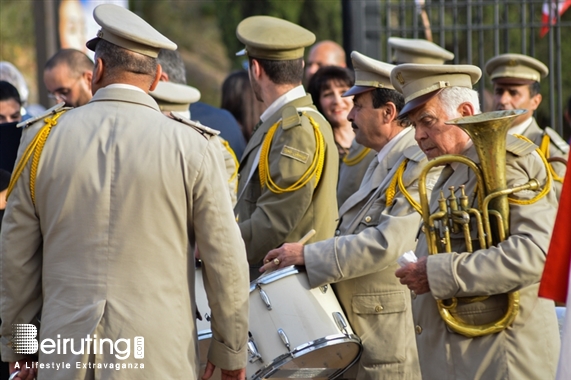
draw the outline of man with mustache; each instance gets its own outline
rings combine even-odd
[[[420,217],[414,206],[418,201],[417,179],[427,160],[414,141],[414,129],[398,122],[397,117],[404,104],[404,97],[392,88],[389,78],[393,65],[375,60],[354,51],[351,56],[356,76],[355,85],[343,96],[353,96],[354,105],[348,116],[356,130],[356,141],[378,153],[371,163],[360,187],[341,207],[339,224],[334,238],[303,246],[298,243],[287,243],[267,254],[264,270],[277,268],[271,260],[278,258],[280,267],[291,265],[305,265],[311,288],[331,283],[355,333],[360,336],[363,346],[363,353],[358,363],[345,374],[344,378],[371,379],[420,379],[411,315],[410,294],[392,274],[398,266],[397,258],[405,252],[414,248]],[[429,176],[428,182],[433,185],[440,171],[435,169]],[[396,184],[401,179],[404,191]]]

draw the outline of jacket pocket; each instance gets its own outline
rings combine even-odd
[[[407,346],[414,341],[411,312],[404,291],[390,291],[371,294],[357,294],[352,297],[352,328],[361,339],[363,346],[363,351],[361,359],[361,366],[371,366],[394,363],[403,363],[406,359]]]

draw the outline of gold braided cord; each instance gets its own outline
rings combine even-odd
[[[237,158],[235,153],[228,142],[229,141],[223,140],[221,140],[222,143],[227,150],[230,154],[235,164],[235,170],[228,182],[232,182],[237,176],[239,166],[239,162]]]
[[[17,181],[21,175],[27,163],[32,155],[33,154],[32,164],[30,170],[30,192],[33,204],[35,205],[35,181],[40,157],[44,146],[51,131],[51,128],[57,124],[57,120],[66,110],[56,113],[52,118],[48,117],[44,119],[45,125],[41,128],[33,139],[26,148],[12,175],[7,192],[6,198],[8,198],[12,191]]]
[[[405,159],[399,166],[388,187],[386,193],[386,207],[390,207],[395,199],[397,183],[400,191],[411,205],[418,213],[422,215],[422,210],[420,204],[413,199],[409,192],[405,189],[403,178],[409,159]]]
[[[542,138],[541,144],[539,149],[541,150],[544,155],[545,158],[548,159],[550,158],[550,154],[549,149],[550,139],[549,135],[545,134]],[[553,167],[550,163],[549,165],[549,169],[552,175],[553,179],[553,180],[558,182],[563,183],[563,178],[558,175],[553,168]]]
[[[325,142],[318,125],[310,116],[304,112],[301,114],[308,118],[313,128],[316,141],[316,148],[314,156],[310,165],[304,174],[293,184],[286,188],[281,188],[272,180],[269,168],[269,154],[273,137],[281,121],[279,121],[270,128],[262,144],[260,155],[259,170],[260,181],[263,189],[266,185],[271,192],[278,194],[288,192],[292,192],[298,190],[304,186],[315,176],[315,186],[317,187],[322,173],[325,159]]]
[[[513,204],[524,205],[530,205],[536,202],[545,196],[549,191],[551,187],[552,181],[552,176],[549,163],[548,162],[540,148],[537,148],[536,151],[538,153],[544,164],[547,172],[547,179],[545,185],[539,194],[535,197],[529,200],[521,200],[510,198],[508,196],[508,201]],[[533,144],[533,142],[524,136],[518,134],[514,134],[514,136],[528,142]]]
[[[357,164],[363,160],[367,155],[370,151],[371,149],[367,147],[363,147],[363,149],[354,157],[350,159],[348,158],[349,154],[345,155],[342,160],[343,163],[348,166],[353,166]]]

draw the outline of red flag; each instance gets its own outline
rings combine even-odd
[[[542,9],[542,27],[540,33],[540,37],[544,37],[547,33],[549,31],[550,25],[555,25],[556,23],[557,17],[556,13],[558,8],[559,17],[571,6],[571,0],[551,0],[551,13],[550,10],[549,1],[544,1]],[[551,22],[549,21],[551,18]]]
[[[540,285],[539,294],[542,297],[551,299],[555,301],[565,303],[567,300],[571,260],[571,164],[568,164],[564,181],[554,228]]]

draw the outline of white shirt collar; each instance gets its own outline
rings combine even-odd
[[[508,130],[508,134],[512,135],[515,134],[523,135],[523,134],[527,128],[531,125],[532,121],[532,117],[529,118],[523,122],[515,126],[514,126]]]
[[[113,84],[108,85],[104,88],[117,88],[133,90],[145,93],[141,88],[132,85],[121,83],[115,83]]]
[[[377,155],[378,162],[381,163],[388,154],[397,143],[411,128],[410,126],[405,128],[395,136],[381,149]]]
[[[297,99],[304,97],[306,94],[304,87],[301,85],[292,89],[284,94],[278,98],[264,111],[260,117],[261,121],[264,122],[272,115],[285,105],[290,102]]]

